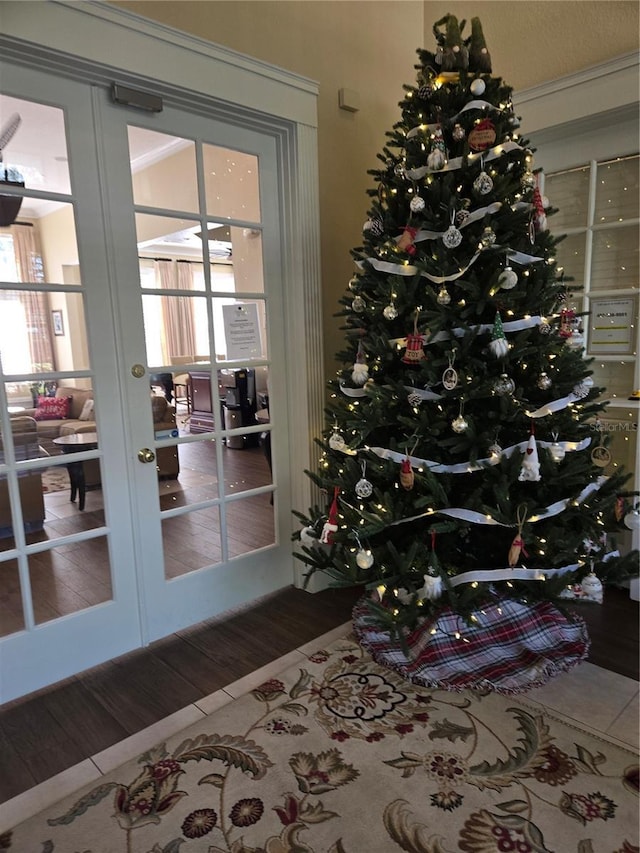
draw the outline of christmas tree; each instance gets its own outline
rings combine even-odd
[[[472,626],[476,614],[491,601],[559,602],[583,588],[597,600],[601,588],[637,574],[637,553],[619,557],[611,534],[620,527],[630,499],[623,472],[603,475],[610,456],[596,427],[603,389],[594,386],[590,364],[584,354],[581,324],[555,256],[559,239],[548,229],[553,210],[540,191],[541,170],[534,168],[534,151],[520,135],[510,87],[494,75],[479,19],[472,19],[470,38],[463,38],[464,24],[450,14],[434,25],[436,51],[418,50],[417,84],[405,87],[400,120],[388,133],[379,168],[370,172],[375,181],[361,247],[352,252],[356,268],[341,302],[346,345],[336,358],[343,365],[331,386],[317,472],[307,472],[326,497],[326,503],[301,514],[301,555],[310,573],[324,571],[336,585],[364,585],[369,592],[368,619],[396,639],[435,619],[445,607]]]

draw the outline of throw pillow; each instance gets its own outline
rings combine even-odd
[[[56,420],[68,418],[72,397],[53,397],[39,396],[37,406],[33,416],[36,421],[52,420]]]
[[[94,419],[94,399],[87,399],[84,404],[81,412],[78,419],[82,421],[89,421]]]

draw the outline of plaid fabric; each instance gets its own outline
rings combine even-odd
[[[426,622],[407,636],[408,657],[403,651],[398,641],[391,641],[389,634],[367,624],[369,610],[364,597],[356,605],[353,612],[353,627],[359,642],[375,661],[396,671],[415,684],[457,691],[471,689],[510,694],[521,693],[545,683],[552,677],[573,667],[587,656],[590,644],[584,621],[579,616],[570,620],[548,601],[529,605],[505,598],[491,604],[476,612],[477,623],[471,628],[459,615],[447,608],[434,620]]]

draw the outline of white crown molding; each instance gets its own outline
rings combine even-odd
[[[288,120],[317,126],[317,83],[304,77],[144,18],[124,10],[93,0],[50,0],[36,3],[8,0],[2,3],[2,47],[6,58],[8,48],[12,57],[29,61],[30,49],[42,61],[49,51],[54,55],[65,54],[73,58],[76,69],[83,62],[94,76],[108,77],[110,68],[120,70],[144,80],[153,80],[173,88],[177,77],[183,89],[220,100],[220,82],[224,80],[225,100],[233,104]]]
[[[593,127],[595,121],[605,125],[611,118],[632,117],[638,113],[639,71],[639,55],[635,52],[619,56],[605,62],[539,85],[514,93],[513,98],[517,113],[521,116],[523,130],[526,135],[543,130],[555,129],[555,133],[560,133],[562,127],[570,124],[575,128],[577,122],[588,122]]]

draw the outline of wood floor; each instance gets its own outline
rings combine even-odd
[[[0,799],[1,803],[281,656],[350,619],[352,606],[362,592],[356,589],[328,590],[314,595],[289,587],[252,605],[184,631],[32,695],[0,707]],[[607,589],[603,606],[578,603],[572,605],[586,620],[592,641],[590,662],[638,680],[638,603],[629,599],[627,590]]]

